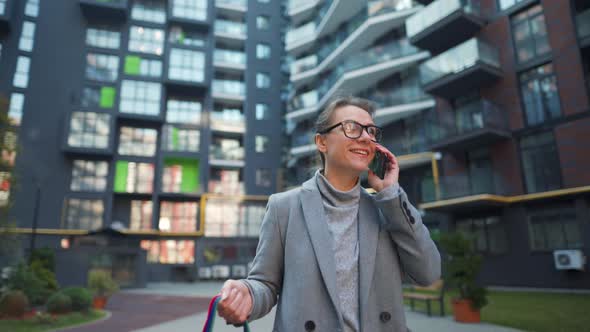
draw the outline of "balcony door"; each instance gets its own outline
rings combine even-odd
[[[475,150],[467,152],[467,162],[470,182],[470,189],[472,194],[490,194],[494,193],[494,180],[492,164],[488,149],[485,148]]]

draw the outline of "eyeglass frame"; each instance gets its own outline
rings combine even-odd
[[[364,125],[354,120],[345,120],[336,124],[321,131],[316,132],[319,134],[324,134],[328,133],[339,126],[342,126],[342,130],[345,136],[350,139],[357,139],[361,137],[363,133],[363,129],[370,137],[371,135],[368,130],[368,128],[377,128],[379,131],[379,139],[369,139],[373,142],[377,143],[381,140],[382,136],[383,129],[381,127],[374,125]],[[360,135],[356,137],[350,137],[346,132],[343,125],[346,123],[353,123],[361,127]]]

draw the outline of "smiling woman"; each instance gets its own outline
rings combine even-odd
[[[440,256],[418,212],[411,204],[399,183],[399,166],[396,158],[389,150],[378,144],[382,131],[373,121],[374,108],[368,100],[344,96],[331,102],[319,116],[316,125],[315,143],[322,160],[321,169],[299,188],[271,196],[261,227],[259,243],[251,271],[245,280],[227,280],[222,289],[218,310],[221,317],[234,324],[257,319],[265,315],[278,303],[274,326],[277,331],[347,331],[385,331],[406,332],[401,283],[404,274],[419,285],[428,285],[440,277]],[[368,168],[378,152],[385,161],[385,174],[380,178]],[[368,183],[378,194],[370,195],[360,184],[360,174],[368,170]]]

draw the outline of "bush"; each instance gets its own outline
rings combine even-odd
[[[46,248],[42,248],[40,249],[35,249],[31,254],[30,260],[31,264],[38,262],[43,268],[55,273],[55,255],[52,249]]]
[[[10,290],[20,290],[24,292],[32,305],[42,305],[45,301],[51,292],[50,290],[46,289],[45,284],[33,271],[31,268],[22,263],[17,265],[16,269],[13,270],[7,282],[7,288]]]
[[[71,301],[71,309],[74,311],[80,311],[85,312],[89,310],[92,302],[92,295],[90,291],[85,288],[81,287],[67,287],[69,288],[64,288],[61,292],[66,295],[70,297]]]
[[[99,270],[91,270],[88,275],[88,288],[93,292],[95,296],[103,296],[108,297],[119,289],[118,285],[113,281],[109,273],[105,271]]]
[[[55,314],[61,314],[66,313],[71,311],[72,307],[72,302],[69,296],[61,292],[57,292],[51,295],[47,301],[46,307],[48,312]]]
[[[0,314],[4,316],[15,317],[21,317],[25,312],[29,304],[27,297],[22,291],[18,290],[9,291],[0,298]]]
[[[31,263],[30,267],[32,271],[37,277],[37,278],[41,280],[44,288],[48,291],[49,295],[53,293],[59,289],[59,287],[56,279],[55,274],[52,270],[48,269],[39,261],[35,261]]]

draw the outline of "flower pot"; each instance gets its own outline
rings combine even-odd
[[[93,299],[93,308],[98,309],[104,309],[106,305],[107,301],[107,298],[104,296],[95,296]]]
[[[452,302],[454,317],[455,321],[466,323],[478,323],[481,321],[480,316],[480,311],[472,308],[470,300],[462,299],[453,299]]]

